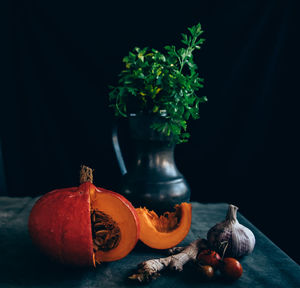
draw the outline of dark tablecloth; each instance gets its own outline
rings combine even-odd
[[[80,269],[67,268],[51,262],[45,258],[33,247],[28,234],[27,223],[30,211],[37,198],[18,198],[0,197],[0,287],[123,287],[141,286],[126,279],[135,269],[137,264],[147,259],[160,257],[165,255],[164,251],[155,251],[140,244],[125,258],[115,262],[102,264],[96,268]],[[300,287],[300,267],[255,227],[240,214],[238,214],[239,221],[251,229],[255,235],[257,243],[253,253],[241,260],[244,272],[241,278],[233,283],[227,283],[219,278],[211,282],[200,282],[194,270],[186,268],[183,272],[172,273],[166,272],[159,278],[147,285],[152,287],[203,287]],[[192,203],[193,209],[192,227],[187,237],[181,244],[185,245],[200,236],[205,238],[207,230],[214,224],[223,220],[227,209],[227,204],[208,204]]]

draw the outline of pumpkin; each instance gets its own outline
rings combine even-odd
[[[31,211],[28,225],[29,233],[34,244],[44,253],[53,259],[64,264],[75,266],[96,266],[96,263],[113,261],[118,260],[126,256],[135,246],[139,238],[139,220],[135,209],[129,201],[119,194],[105,189],[96,187],[93,183],[92,169],[82,165],[81,174],[81,186],[54,190],[44,195],[36,202]]]
[[[192,215],[192,208],[190,203],[185,202],[175,206],[175,212],[165,212],[163,215],[159,216],[153,211],[149,211],[146,207],[136,209],[140,224],[140,239],[143,243],[152,248],[159,249],[167,249],[175,246],[181,242],[185,238],[189,231],[191,225]]]

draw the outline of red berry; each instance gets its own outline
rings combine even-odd
[[[197,259],[198,260],[200,264],[207,265],[209,265],[216,269],[219,265],[219,262],[221,259],[220,255],[216,252],[212,250],[208,249],[202,251],[198,254]]]
[[[220,270],[223,276],[224,276],[228,279],[232,280],[236,280],[241,277],[242,273],[243,273],[243,269],[240,263],[240,262],[233,258],[229,257],[228,258],[224,258],[224,259],[220,261]]]
[[[196,270],[200,273],[200,277],[205,280],[210,280],[212,279],[214,275],[214,271],[212,266],[208,265],[198,265],[198,269]]]

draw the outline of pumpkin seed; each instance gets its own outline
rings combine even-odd
[[[108,215],[103,212],[98,210],[94,210],[91,214],[92,230],[93,235],[94,243],[97,247],[96,250],[108,251],[115,248],[119,245],[121,237],[121,233],[120,229],[115,221]]]

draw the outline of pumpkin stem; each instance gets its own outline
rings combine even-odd
[[[93,183],[93,169],[89,168],[88,166],[83,165],[81,166],[80,175],[80,184],[87,182]]]

